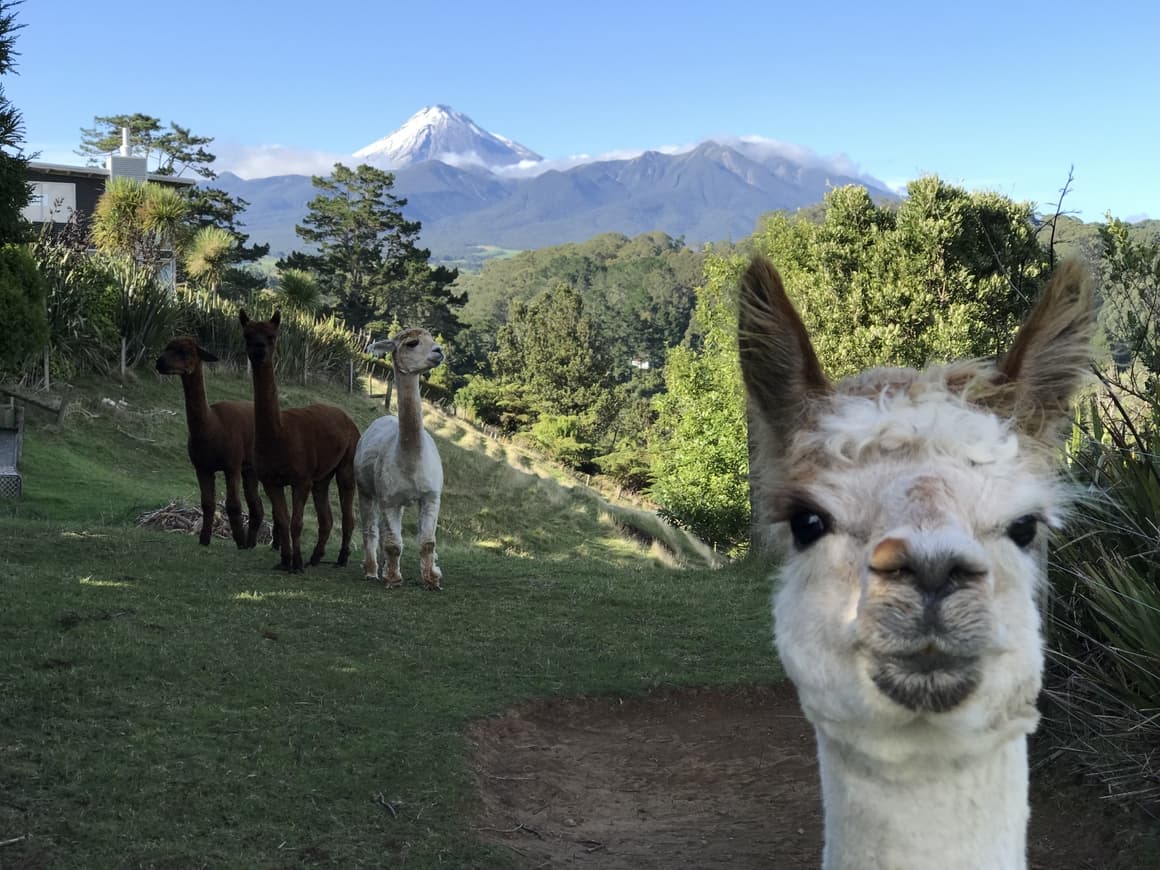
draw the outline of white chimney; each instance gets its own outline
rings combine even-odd
[[[106,159],[106,167],[111,178],[126,176],[136,178],[144,182],[148,179],[147,157],[133,157],[130,142],[130,129],[122,126],[121,131],[122,142],[118,154],[110,154]]]

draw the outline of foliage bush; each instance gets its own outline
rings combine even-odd
[[[835,379],[874,365],[925,366],[930,360],[989,355],[1003,348],[1039,291],[1049,258],[1036,239],[1031,207],[992,193],[971,193],[930,176],[910,183],[906,200],[899,206],[878,206],[861,186],[840,187],[827,194],[822,210],[769,216],[745,247],[769,256],[782,274],[787,289],[809,332],[823,369]],[[653,447],[653,496],[669,517],[728,549],[743,545],[749,536],[748,472],[744,398],[738,374],[733,293],[746,257],[712,254],[705,258],[705,282],[699,289],[694,321],[704,336],[701,344],[671,350],[665,369],[666,391],[658,400],[659,416]]]
[[[469,375],[466,379],[466,384],[455,393],[455,402],[458,407],[466,411],[469,417],[483,424],[500,428],[507,434],[513,434],[529,425],[532,413],[517,386],[487,378],[481,375]]]
[[[705,259],[705,285],[699,289],[695,319],[703,335],[699,348],[679,346],[670,350],[664,372],[665,390],[655,397],[656,418],[651,445],[651,496],[660,506],[660,514],[675,525],[687,529],[720,550],[733,553],[744,547],[749,535],[748,459],[743,390],[737,359],[735,289],[746,260],[742,256],[711,255]]]
[[[1052,654],[1047,686],[1051,705],[1045,726],[1057,745],[1103,783],[1109,794],[1160,812],[1160,765],[1155,750],[1160,744],[1160,375],[1160,336],[1153,326],[1160,288],[1160,238],[1147,242],[1131,239],[1120,222],[1110,221],[1102,234],[1103,317],[1112,356],[1100,369],[1100,384],[1079,414],[1068,452],[1072,469],[1088,496],[1055,554],[1052,574],[1054,597],[1050,626]]]
[[[96,261],[99,268],[106,269],[118,291],[118,303],[115,319],[121,340],[121,361],[126,368],[134,368],[160,351],[179,329],[181,322],[181,307],[171,289],[161,280],[153,267],[136,261],[130,254],[97,254]]]
[[[590,439],[591,421],[586,421],[582,415],[560,415],[546,414],[540,416],[529,431],[531,442],[549,457],[572,468],[580,470],[588,470],[594,453],[594,449]]]
[[[226,362],[243,368],[246,364],[237,303],[182,285],[173,290],[157,280],[154,270],[120,254],[89,254],[75,232],[66,227],[65,232],[44,236],[32,247],[35,261],[47,282],[47,338],[52,376],[66,378],[85,372],[104,373],[118,366],[122,338],[128,367],[147,364],[175,334],[189,334]],[[353,363],[356,376],[362,373],[364,338],[351,332],[333,317],[317,318],[306,312],[284,310],[276,366],[277,375],[286,382],[299,383],[314,377],[347,384]],[[252,317],[269,317],[280,302],[273,294],[258,294],[246,306]],[[29,365],[27,377],[39,380],[42,372],[39,363]],[[44,347],[44,336],[37,342],[37,349]]]
[[[118,332],[116,323],[119,291],[112,275],[101,261],[88,255],[73,223],[58,233],[44,232],[33,246],[33,255],[47,283],[47,304],[49,367],[49,378],[69,378],[83,371],[104,373],[112,363],[109,349],[117,346]]]
[[[14,244],[0,246],[0,322],[3,326],[4,338],[0,348],[0,367],[17,365],[29,355],[41,349],[48,335],[48,328],[45,310],[46,282],[37,268],[36,262],[26,246]]]

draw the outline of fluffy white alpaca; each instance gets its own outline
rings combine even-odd
[[[776,647],[817,736],[825,815],[824,867],[836,870],[1018,870],[1025,868],[1028,809],[1027,735],[1035,730],[1044,657],[1040,605],[1044,593],[1047,529],[1059,523],[1069,497],[1057,474],[1057,446],[1071,396],[1085,375],[1094,323],[1093,296],[1079,264],[1061,266],[1005,355],[995,362],[969,361],[926,369],[876,369],[830,384],[773,266],[758,256],[743,279],[738,341],[751,410],[755,495],[784,554],[774,601]]]
[[[418,504],[420,516],[419,545],[422,580],[427,589],[440,590],[442,573],[436,562],[435,541],[443,481],[443,468],[435,442],[423,428],[419,375],[443,363],[444,353],[426,329],[405,329],[393,338],[372,343],[367,351],[377,356],[391,355],[398,402],[398,417],[384,415],[373,422],[361,436],[355,458],[355,469],[364,539],[364,572],[368,580],[378,580],[381,545],[386,563],[382,578],[388,588],[401,585],[402,517],[404,506]]]

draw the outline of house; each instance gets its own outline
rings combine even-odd
[[[147,172],[146,158],[121,155],[107,156],[105,167],[78,166],[32,161],[27,164],[27,178],[32,191],[32,200],[22,213],[37,229],[45,223],[64,225],[75,215],[81,221],[92,214],[109,178],[127,176],[187,189],[196,184],[196,179],[161,175]]]
[[[105,166],[76,166],[34,161],[28,162],[26,175],[32,194],[31,202],[22,212],[37,233],[48,223],[55,229],[61,229],[74,219],[83,229],[88,217],[93,213],[109,178],[128,177],[184,189],[193,188],[197,179],[155,174],[148,171],[147,158],[132,155],[128,142],[128,130],[123,128],[121,152],[107,156]],[[160,276],[165,283],[172,285],[176,275],[174,258],[171,254],[162,264]]]

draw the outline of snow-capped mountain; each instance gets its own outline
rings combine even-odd
[[[482,129],[466,116],[442,104],[420,110],[394,133],[353,153],[354,162],[372,164],[394,172],[394,193],[406,199],[405,217],[422,222],[421,242],[440,258],[458,260],[479,255],[484,246],[523,250],[586,240],[599,233],[614,232],[631,235],[658,230],[692,244],[741,239],[752,232],[762,214],[779,209],[793,210],[821,201],[829,188],[860,183],[877,199],[894,199],[895,195],[845,161],[813,158],[805,150],[753,138],[703,142],[689,150],[667,153],[648,151],[633,157],[598,158],[561,168],[521,145]],[[286,175],[245,179],[224,171],[212,185],[250,203],[243,220],[254,241],[270,243],[275,253],[282,254],[305,247],[294,229],[306,216],[308,203],[316,193],[310,175]],[[528,173],[491,171],[523,161],[539,163]]]
[[[540,155],[511,140],[484,130],[467,116],[445,105],[436,105],[422,108],[391,134],[354,152],[354,157],[387,169],[395,169],[429,160],[438,159],[448,163],[478,164],[489,167],[510,165],[524,161],[541,161]]]

